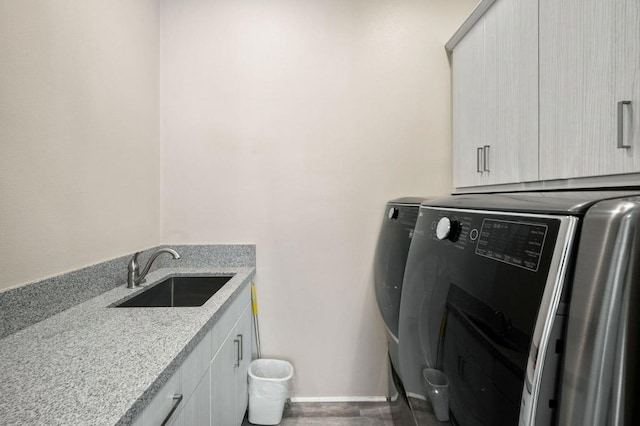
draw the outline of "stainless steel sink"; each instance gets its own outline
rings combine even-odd
[[[226,276],[198,277],[175,277],[169,278],[151,287],[132,298],[115,306],[116,307],[189,307],[201,306],[227,283],[234,275],[228,275]]]

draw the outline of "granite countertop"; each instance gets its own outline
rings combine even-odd
[[[120,286],[6,337],[0,340],[0,422],[5,425],[16,424],[80,424],[103,425],[128,424],[137,416],[213,325],[235,297],[249,284],[255,272],[255,267],[235,267],[213,266],[186,268],[162,268],[149,273],[145,284],[134,290]],[[171,276],[196,275],[207,276],[236,274],[230,281],[201,307],[159,308],[113,308],[109,306]]]

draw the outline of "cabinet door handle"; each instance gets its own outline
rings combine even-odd
[[[243,359],[243,336],[242,334],[238,334],[237,336],[239,339],[239,361],[242,361]]]
[[[234,367],[239,367],[240,363],[240,340],[238,339],[234,339],[234,344],[236,347],[236,360],[234,363]]]
[[[458,356],[457,371],[459,376],[464,380],[464,368],[465,362],[464,358],[460,355]]]
[[[173,404],[171,409],[167,415],[164,419],[161,424],[161,426],[165,426],[169,421],[172,416],[181,402],[183,398],[183,394],[177,394],[173,396]]]
[[[631,148],[631,145],[624,145],[624,105],[631,105],[631,101],[619,101],[617,104],[617,148],[622,149],[626,149]]]
[[[477,150],[477,170],[478,174],[483,172],[484,154],[484,150],[482,147],[478,147]]]
[[[490,150],[490,146],[486,144],[483,148],[483,171],[489,172],[490,171],[489,162]]]

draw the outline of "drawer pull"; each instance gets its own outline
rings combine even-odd
[[[484,151],[483,147],[478,147],[477,150],[477,170],[478,174],[483,172],[483,168],[484,158],[483,160],[484,155]]]
[[[464,370],[465,362],[464,358],[460,355],[458,356],[457,371],[458,375],[464,380]]]
[[[490,145],[485,145],[483,149],[484,156],[483,167],[483,171],[489,172],[490,171],[489,162],[490,149]]]
[[[234,339],[234,345],[236,345],[236,360],[234,363],[234,367],[239,367],[240,363],[240,340],[238,339]]]
[[[624,144],[624,105],[631,105],[631,101],[619,101],[617,104],[617,148],[622,149],[628,149],[632,146]]]
[[[183,394],[177,394],[173,396],[173,401],[174,401],[171,409],[163,421],[162,420],[161,426],[165,426],[169,421],[173,414],[176,410],[183,398]]]

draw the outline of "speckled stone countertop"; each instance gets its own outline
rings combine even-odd
[[[249,284],[255,272],[255,267],[200,266],[183,268],[161,268],[150,273],[141,288],[131,290],[122,285],[6,337],[0,340],[0,425],[106,425],[129,424],[143,409],[227,308],[233,299]],[[235,274],[230,281],[201,307],[159,308],[113,308],[109,306],[130,296],[171,276],[196,275],[207,276]]]

